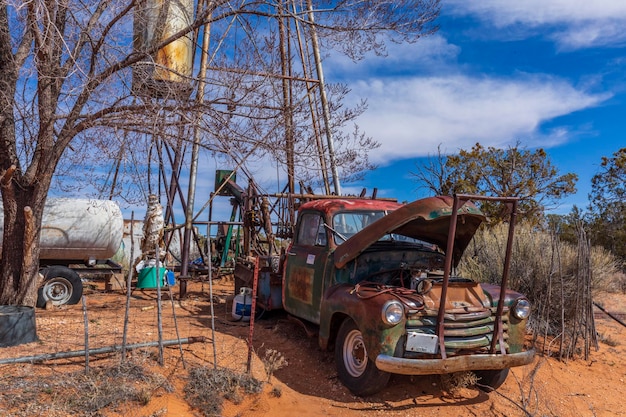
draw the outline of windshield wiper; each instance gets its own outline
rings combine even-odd
[[[345,242],[346,240],[347,242],[347,238],[339,232],[334,229],[330,226],[328,224],[324,223],[323,225],[326,229],[330,230],[333,234],[337,236]]]

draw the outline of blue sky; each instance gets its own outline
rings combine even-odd
[[[410,173],[436,153],[438,145],[446,153],[454,154],[479,142],[485,147],[508,147],[518,144],[531,150],[542,146],[561,174],[572,172],[578,175],[577,194],[564,199],[552,212],[565,215],[575,205],[583,209],[587,206],[591,178],[598,170],[602,157],[611,155],[626,144],[623,134],[626,121],[626,0],[528,0],[515,2],[508,0],[442,0],[442,12],[438,21],[440,31],[413,44],[388,44],[386,57],[368,56],[356,63],[334,53],[323,62],[326,82],[347,84],[352,89],[345,104],[349,106],[367,98],[369,108],[356,122],[362,131],[382,144],[370,154],[370,160],[379,166],[361,182],[342,185],[342,193],[359,193],[364,186],[370,192],[377,187],[379,196],[411,201],[427,195]],[[202,173],[198,178],[194,212],[206,203],[213,188],[215,169],[233,169],[213,156],[204,154],[200,161]],[[248,167],[257,181],[267,185],[269,193],[281,190],[286,181],[273,164],[258,162]],[[229,218],[231,208],[227,197],[220,197],[215,202],[213,219]],[[245,175],[238,173],[238,184],[246,186]],[[185,189],[188,178],[183,174],[180,185]],[[206,211],[197,217],[205,221],[208,215]],[[138,216],[142,215],[144,208],[138,207]]]
[[[357,122],[361,129],[381,143],[381,147],[371,153],[371,158],[379,167],[358,184],[342,184],[342,192],[358,192],[363,187],[378,188],[378,195],[411,201],[427,194],[409,173],[428,157],[436,154],[438,145],[445,153],[456,153],[461,149],[469,149],[478,141],[484,146],[507,147],[518,142],[529,149],[544,148],[560,173],[574,172],[579,176],[578,193],[564,200],[553,212],[567,214],[573,206],[586,207],[591,178],[598,170],[602,156],[610,156],[626,143],[623,135],[626,125],[626,48],[626,1],[601,0],[590,2],[575,0],[527,0],[519,3],[506,0],[443,0],[438,33],[409,45],[388,44],[388,57],[369,56],[357,63],[333,55],[324,64],[327,82],[345,82],[352,90],[350,100],[368,99],[369,109]]]

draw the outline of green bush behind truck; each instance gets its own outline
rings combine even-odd
[[[317,327],[320,348],[334,351],[339,380],[356,395],[364,396],[376,393],[386,387],[391,374],[422,375],[474,371],[483,385],[496,389],[505,381],[509,368],[533,362],[534,350],[525,348],[526,323],[530,314],[530,304],[524,296],[506,288],[512,229],[509,240],[501,286],[477,283],[470,279],[450,274],[485,217],[469,199],[484,198],[477,196],[439,197],[424,198],[408,204],[382,200],[329,198],[314,200],[300,205],[292,241],[277,268],[262,267],[257,285],[257,304],[268,310],[282,308],[292,315]],[[235,267],[236,286],[252,286],[252,266],[242,260]],[[504,199],[512,208],[511,225],[514,224],[516,199]]]

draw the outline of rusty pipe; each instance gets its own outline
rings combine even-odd
[[[62,359],[76,357],[84,356],[87,354],[96,354],[113,353],[122,350],[123,346],[115,345],[111,346],[91,349],[87,351],[85,350],[51,353],[39,355],[13,358],[0,359],[0,364],[30,363],[37,362],[42,362],[48,360]],[[162,346],[171,346],[175,345],[196,343],[205,341],[205,337],[201,336],[197,337],[191,337],[187,338],[162,341]],[[126,349],[137,349],[147,347],[158,347],[160,342],[144,342],[125,346]]]

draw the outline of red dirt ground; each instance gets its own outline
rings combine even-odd
[[[251,369],[254,376],[264,382],[267,378],[262,359],[267,349],[274,349],[283,355],[289,364],[275,372],[261,394],[248,396],[238,404],[225,401],[223,417],[362,416],[564,416],[626,416],[626,328],[597,310],[596,327],[601,341],[598,350],[593,349],[589,360],[580,359],[561,362],[554,358],[537,357],[534,364],[512,370],[505,384],[496,392],[487,394],[474,387],[463,388],[451,393],[443,391],[440,376],[420,377],[393,376],[388,388],[369,398],[356,398],[337,379],[332,353],[319,351],[316,339],[307,337],[304,329],[278,312],[267,313],[255,323]],[[232,282],[215,281],[213,286],[214,316],[211,315],[208,283],[190,282],[188,295],[184,300],[172,302],[166,292],[162,304],[162,326],[165,340],[176,338],[175,322],[181,337],[204,336],[207,342],[183,345],[182,352],[186,369],[182,365],[179,347],[165,348],[164,366],[153,365],[154,369],[167,377],[174,388],[173,392],[156,391],[147,405],[127,404],[120,409],[102,414],[108,416],[156,416],[189,417],[202,415],[186,403],[183,390],[188,369],[194,366],[212,366],[216,357],[219,366],[245,372],[248,353],[249,324],[233,321],[225,303],[226,297],[233,294]],[[121,292],[105,292],[96,285],[87,295],[86,320],[81,304],[37,311],[38,334],[40,342],[0,349],[0,359],[84,349],[84,322],[89,322],[89,347],[98,347],[119,344],[124,324],[125,295]],[[136,291],[130,299],[128,343],[157,339],[158,327],[155,290]],[[11,375],[38,374],[43,380],[51,372],[65,372],[79,370],[85,366],[85,357],[35,364],[0,365],[0,373],[6,378]],[[611,312],[626,313],[626,294],[611,294],[603,304]],[[110,355],[103,358],[91,356],[91,366],[96,367],[114,358]],[[215,324],[215,336],[211,330],[212,316]]]

